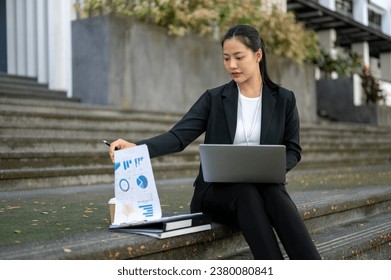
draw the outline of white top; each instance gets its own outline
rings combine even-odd
[[[238,85],[239,95],[238,105],[237,124],[236,131],[234,140],[234,144],[243,145],[260,145],[261,125],[261,121],[262,101],[261,97],[251,98],[245,96],[241,94],[239,86]]]

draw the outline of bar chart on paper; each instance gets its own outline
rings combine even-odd
[[[153,205],[151,204],[147,204],[149,205],[141,205],[138,207],[144,210],[143,214],[144,216],[145,217],[152,217],[154,213],[153,209]]]

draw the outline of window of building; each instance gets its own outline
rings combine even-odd
[[[382,15],[379,13],[371,9],[368,9],[368,22],[369,26],[373,27],[374,28],[381,29],[382,19]]]
[[[336,11],[346,15],[348,15],[352,16],[353,14],[353,0],[335,0]]]

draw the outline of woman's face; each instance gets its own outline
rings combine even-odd
[[[228,73],[234,80],[236,82],[240,84],[245,82],[255,77],[259,77],[260,73],[259,66],[259,62],[262,57],[262,53],[260,49],[255,53],[238,39],[234,37],[226,40],[223,44],[223,48],[224,64],[225,68]]]

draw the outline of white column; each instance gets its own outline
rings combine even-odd
[[[335,45],[336,37],[337,39],[336,30],[334,29],[328,29],[330,30],[325,30],[317,32],[320,46],[326,50],[333,58],[336,58],[336,51],[334,47]]]
[[[362,58],[362,66],[365,66],[370,67],[370,61],[369,46],[368,42],[362,42],[358,43],[353,43],[351,47],[351,52],[359,54]],[[362,105],[363,95],[363,91],[361,83],[362,81],[361,77],[357,74],[353,74],[353,88],[354,104],[357,106]],[[361,74],[362,69],[358,70]]]
[[[389,53],[381,53],[380,56],[381,74],[381,78],[389,82],[391,82],[391,52],[387,52]]]
[[[65,22],[64,27],[65,41],[67,45],[67,48],[65,54],[66,68],[66,82],[65,80],[67,92],[68,97],[72,97],[73,95],[72,88],[73,90],[73,83],[72,60],[72,39],[71,22],[76,19],[76,13],[74,9],[74,3],[77,1],[73,0],[70,0],[66,1],[66,6],[63,8],[67,10],[66,15],[67,15],[63,22]]]
[[[71,25],[71,21],[76,17],[73,6],[74,0],[67,0],[65,1],[61,1],[61,9],[63,15],[61,19],[61,36],[62,34],[61,40],[64,47],[62,54],[62,58],[63,68],[64,69],[62,78],[62,88],[67,90],[68,97],[72,97],[72,46]]]
[[[60,42],[58,42],[59,32],[58,28],[59,22],[59,18],[62,15],[57,13],[60,8],[59,1],[50,1],[50,0],[46,3],[48,4],[47,8],[48,22],[48,56],[48,70],[49,74],[48,78],[49,82],[49,85],[52,89],[56,87],[57,89],[57,78],[63,70],[61,66],[61,61],[59,55],[62,51],[62,46]]]
[[[12,0],[7,0],[6,3],[6,11],[7,19],[6,17],[7,25],[6,29],[7,31],[7,73],[15,75],[16,73],[17,58],[16,51],[16,2]]]
[[[382,19],[382,31],[388,35],[391,36],[391,7],[386,11],[387,12],[383,14]]]
[[[66,69],[65,71],[66,63],[65,59],[68,43],[64,40],[66,34],[64,33],[65,25],[67,24],[64,20],[66,11],[64,9],[64,1],[48,1],[48,22],[50,23],[48,26],[49,62],[49,84],[52,89],[65,89]]]
[[[23,76],[27,75],[27,50],[26,27],[26,0],[16,0],[16,53],[17,57],[16,70],[16,74]]]
[[[361,83],[362,83],[362,79],[361,78],[358,74],[354,73],[353,76],[353,99],[354,105],[358,106],[362,105],[363,101],[363,97],[362,99],[363,93],[363,89]]]
[[[331,10],[335,11],[335,0],[319,0],[319,4]]]
[[[53,89],[67,90],[68,96],[72,96],[72,74],[71,33],[71,21],[76,17],[73,8],[74,0],[63,0],[61,1],[48,1],[48,60],[49,82],[49,87]]]
[[[48,22],[47,15],[48,17],[47,2],[49,0],[37,0],[37,59],[37,66],[38,82],[43,83],[49,83],[48,72],[48,30],[47,32],[48,26]]]
[[[50,89],[55,89],[66,90],[71,97],[72,93],[72,76],[71,41],[71,20],[75,19],[76,17],[73,7],[75,0],[6,0],[7,16],[7,67],[10,74],[26,76],[37,77],[38,82],[48,84]]]
[[[26,47],[27,63],[27,68],[26,75],[32,77],[37,77],[37,11],[36,0],[30,0],[26,2],[26,37],[27,43]]]
[[[362,59],[362,62],[363,66],[369,66],[370,64],[370,57],[369,46],[368,42],[361,42],[359,43],[353,43],[351,47],[352,52],[361,55]]]
[[[368,0],[354,0],[353,5],[353,18],[357,21],[365,25],[368,25]]]

